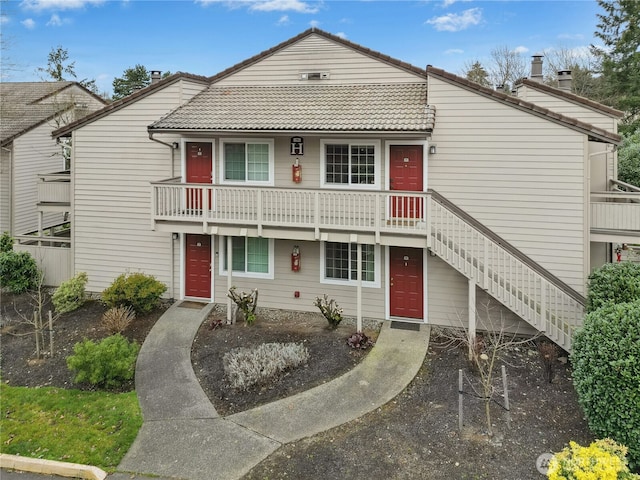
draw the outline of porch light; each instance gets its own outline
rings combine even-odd
[[[437,150],[436,145],[431,145],[429,148],[429,154],[436,154],[437,152]]]

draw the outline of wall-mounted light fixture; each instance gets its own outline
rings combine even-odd
[[[173,149],[177,149],[176,150],[179,148],[179,144],[178,142],[174,142],[172,143]]]
[[[429,146],[429,154],[436,154],[437,152],[437,148],[435,144]]]
[[[179,233],[175,233],[175,231],[172,235],[173,240],[178,240],[179,238]]]

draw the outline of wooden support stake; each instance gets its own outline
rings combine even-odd
[[[459,430],[462,431],[463,427],[463,373],[462,369],[459,369],[458,381],[459,393],[459,405],[458,411],[459,423]]]
[[[34,321],[34,325],[36,341],[36,354],[37,358],[40,358],[40,343],[38,327],[38,319],[37,312],[34,311],[33,317]]]
[[[53,338],[54,334],[53,329],[53,319],[51,310],[48,311],[49,329],[50,349],[50,354],[52,358],[54,355],[54,342]]]
[[[507,380],[506,369],[503,364],[501,368],[502,372],[502,376],[504,395],[504,406],[506,410],[507,426],[510,430],[511,426],[510,409],[508,389]]]

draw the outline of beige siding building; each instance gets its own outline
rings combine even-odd
[[[418,68],[314,28],[211,77],[174,75],[54,133],[60,137],[72,137],[72,245],[74,270],[88,272],[90,289],[101,292],[122,272],[144,271],[168,284],[168,297],[231,304],[226,295],[230,287],[260,290],[260,306],[314,312],[313,299],[326,293],[353,317],[482,328],[485,308],[521,332],[539,330],[569,351],[572,332],[582,321],[586,277],[594,261],[604,263],[614,238],[595,257],[591,250],[594,223],[590,196],[595,183],[607,190],[614,171],[603,167],[596,182],[591,176],[594,151],[613,162],[615,146],[620,142],[613,116],[590,114],[593,109],[542,99],[538,106],[532,92],[523,98],[504,95],[433,67]],[[610,235],[637,236],[624,214],[609,230]],[[637,206],[605,199],[606,208]]]

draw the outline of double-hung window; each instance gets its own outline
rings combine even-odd
[[[375,188],[379,185],[380,169],[380,142],[368,140],[356,141],[332,140],[321,140],[321,147],[323,160],[322,164],[323,174],[322,182],[324,186],[332,187],[367,188]]]
[[[256,237],[231,237],[231,244],[232,258],[231,262],[233,275],[262,278],[273,278],[274,264],[273,259],[274,255],[273,240]],[[220,237],[221,244],[219,249],[222,253],[220,265],[220,275],[226,275],[228,271],[227,248],[227,237]]]
[[[253,140],[231,139],[223,139],[220,146],[221,154],[221,170],[220,178],[225,182],[257,184],[262,184],[273,185],[274,158],[274,145],[273,140],[265,140],[259,139]]]
[[[350,284],[355,284],[358,279],[358,272],[362,271],[362,277],[363,285],[368,286],[379,286],[379,248],[374,245],[365,244],[361,245],[362,253],[362,261],[359,270],[357,259],[357,244],[353,243],[329,242],[324,242],[321,259],[322,276],[321,283]]]

